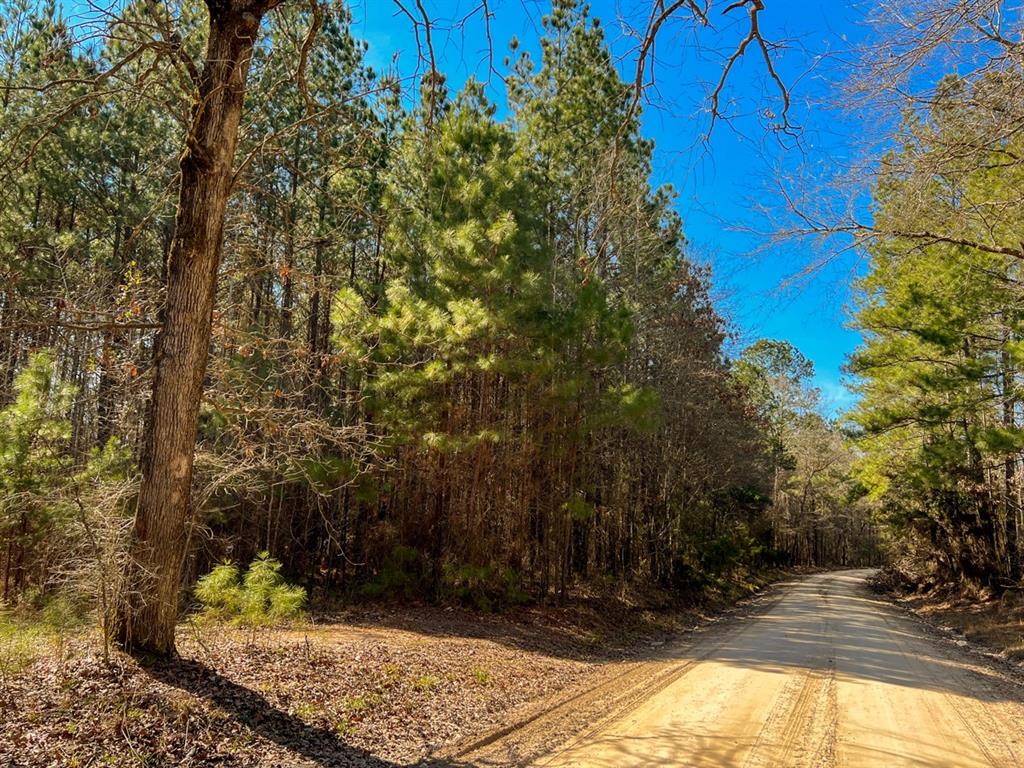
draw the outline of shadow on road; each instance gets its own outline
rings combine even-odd
[[[1022,693],[1006,686],[1004,677],[980,665],[966,667],[955,658],[955,648],[946,648],[941,640],[930,637],[911,620],[898,614],[890,604],[867,587],[860,572],[837,572],[800,581],[789,587],[785,597],[770,611],[735,633],[711,655],[703,658],[740,667],[786,673],[791,670],[835,671],[840,680],[869,682],[949,693],[982,701],[1021,700]]]
[[[594,750],[586,755],[586,768],[642,768],[659,766],[684,766],[688,768],[724,768],[753,765],[786,768],[791,764],[762,759],[750,759],[751,749],[757,745],[755,739],[738,739],[731,735],[692,731],[684,728],[654,728],[641,734],[629,735],[616,734],[593,739],[589,743]],[[877,746],[859,752],[858,757],[866,762],[860,763],[882,768],[888,766],[913,766],[917,768],[961,768],[965,765],[973,765],[969,756],[965,756],[951,744],[946,746],[946,754],[942,760],[927,752],[931,745],[901,732],[901,748],[893,750]],[[919,746],[926,756],[918,756],[913,752]],[[808,760],[799,765],[812,765]],[[888,735],[880,732],[880,738]]]

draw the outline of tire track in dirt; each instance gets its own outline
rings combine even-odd
[[[829,728],[831,715],[829,700],[834,690],[834,677],[830,674],[810,671],[786,685],[767,717],[761,731],[743,763],[743,768],[775,768],[782,765],[793,768],[829,768],[832,764],[829,740],[834,738],[834,728]]]
[[[828,658],[819,660],[823,669],[809,668],[798,676],[792,676],[780,692],[768,713],[762,727],[743,764],[743,768],[773,768],[784,765],[794,768],[830,768],[834,763],[835,719],[836,717],[834,647],[830,642],[828,649]],[[817,591],[823,618],[821,636],[830,637],[829,604],[827,586],[823,584]]]
[[[783,590],[769,590],[696,631],[683,641],[660,653],[656,660],[627,662],[612,665],[604,678],[564,697],[535,708],[506,726],[455,746],[439,757],[461,764],[513,766],[532,765],[556,749],[565,750],[609,723],[626,716],[639,705],[680,680],[701,662],[715,653],[745,626],[740,619],[770,611],[784,596]],[[702,649],[699,653],[681,661],[677,655],[694,646]]]
[[[986,700],[986,706],[971,698],[954,694],[947,691],[940,691],[941,700],[945,705],[940,711],[934,702],[925,699],[924,704],[933,720],[941,727],[944,712],[954,713],[956,721],[973,742],[992,768],[1018,768],[1024,764],[991,713],[991,705],[996,704],[997,699],[990,685],[980,685],[980,678],[972,680],[956,665],[956,660],[947,654],[942,654],[950,662],[950,675],[958,678],[965,687],[971,687]],[[916,670],[925,679],[931,678],[934,683],[947,682],[934,679],[935,675],[921,663],[919,654],[915,654],[907,642],[902,642],[901,648],[909,666]],[[886,625],[898,631],[899,625],[894,618],[884,617]],[[1024,708],[1018,705],[1017,722],[1024,722]]]
[[[688,768],[925,768],[1010,768],[1024,765],[1024,690],[1001,672],[973,662],[957,649],[941,643],[866,589],[866,572],[840,572],[810,577],[787,586],[768,604],[762,603],[746,621],[726,621],[671,649],[676,656],[612,666],[598,683],[534,711],[518,722],[455,753],[472,765],[534,765],[615,767],[676,765]]]
[[[472,760],[475,765],[498,765],[507,766],[532,765],[556,744],[568,748],[609,722],[625,716],[635,707],[681,679],[715,648],[700,657],[682,663],[662,662],[643,662],[631,664],[630,668],[600,683],[473,742],[454,753],[453,758]]]

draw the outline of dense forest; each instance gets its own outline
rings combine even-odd
[[[850,474],[858,453],[820,409],[810,362],[787,342],[763,340],[743,348],[711,299],[711,271],[690,256],[671,188],[651,183],[654,146],[641,132],[641,104],[611,55],[602,25],[582,6],[562,0],[544,17],[539,56],[518,51],[514,39],[502,73],[508,100],[492,104],[486,84],[471,79],[454,92],[433,63],[415,83],[369,68],[345,3],[261,4],[199,7],[132,3],[83,35],[56,4],[18,0],[3,5],[0,219],[0,561],[3,603],[41,605],[58,594],[100,611],[105,630],[132,646],[132,614],[171,628],[195,579],[224,559],[245,563],[264,550],[315,598],[342,595],[464,601],[485,608],[592,587],[650,584],[691,594],[738,570],[790,564],[843,565],[877,562],[880,544],[870,513],[888,493]],[[1014,279],[1010,264],[991,259],[962,266],[991,276],[983,292],[955,295],[963,324],[943,330],[944,359],[920,374],[998,396],[1013,359],[1014,317],[991,309]],[[993,516],[962,564],[1000,562],[1014,574],[1008,500],[1018,487],[1001,451],[1013,406],[965,394],[953,417],[992,442],[997,467],[965,453],[962,477],[989,481],[978,492],[934,497],[936,508],[972,514],[982,508]],[[1011,185],[1010,170],[975,173],[970,183]],[[135,645],[167,651],[169,636],[143,636],[136,625]],[[939,277],[923,259],[942,260],[944,252],[916,253],[914,269]],[[256,23],[266,14],[258,43],[232,26]],[[955,457],[927,431],[926,455]],[[895,304],[861,314],[869,329]],[[864,372],[883,350],[868,348],[857,360]],[[227,50],[245,38],[252,51]]]
[[[870,269],[861,281],[856,320],[865,340],[849,365],[859,380],[860,402],[850,417],[858,438],[858,475],[900,548],[899,564],[910,579],[936,585],[958,582],[1000,590],[1018,585],[1024,575],[1020,457],[1024,436],[1021,417],[1021,274],[1021,182],[1018,98],[1024,89],[1020,70],[998,73],[987,71],[975,80],[943,79],[928,110],[905,119],[897,147],[885,157],[874,196],[877,235],[870,242]]]

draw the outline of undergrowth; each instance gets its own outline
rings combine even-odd
[[[282,564],[263,551],[251,562],[243,577],[237,565],[223,562],[198,580],[193,592],[203,607],[202,618],[209,620],[229,621],[238,625],[253,627],[270,625],[298,618],[305,614],[306,592],[302,587],[288,584],[281,573]]]

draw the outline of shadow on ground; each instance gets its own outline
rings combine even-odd
[[[540,604],[512,607],[499,613],[484,613],[467,608],[414,603],[391,606],[369,605],[323,615],[318,621],[325,632],[350,630],[364,633],[372,638],[375,631],[401,631],[424,637],[485,640],[510,648],[560,659],[590,662],[617,661],[627,656],[632,659],[658,658],[663,642],[698,623],[701,616],[722,613],[729,601],[724,599],[703,605],[699,596],[668,598],[646,606],[630,604],[610,596],[575,596],[560,604]]]
[[[255,735],[289,751],[297,758],[302,758],[306,765],[328,768],[404,768],[409,765],[389,761],[347,744],[342,736],[331,730],[311,725],[271,704],[264,696],[223,676],[201,662],[179,659],[171,661],[150,661],[143,664],[146,670],[155,680],[205,700],[223,710],[226,714],[244,725]],[[472,768],[468,763],[427,759],[413,764],[420,768]],[[272,762],[267,765],[298,766],[290,757],[287,763]]]
[[[343,624],[370,633],[376,628],[397,629],[424,636],[484,639],[516,649],[564,658],[596,661],[676,659],[682,661],[696,658],[785,674],[789,669],[826,671],[833,665],[844,678],[969,696],[984,701],[1002,700],[1007,694],[1003,676],[981,666],[967,669],[949,654],[955,652],[895,609],[886,599],[870,590],[865,580],[869,570],[833,572],[778,584],[782,600],[757,600],[735,613],[753,613],[755,617],[743,623],[708,655],[699,639],[695,644],[663,642],[672,638],[663,634],[656,643],[645,642],[658,636],[640,630],[629,644],[588,646],[578,641],[579,627],[570,625],[562,629],[533,625],[518,615],[516,620],[476,615],[472,621],[456,612],[446,619],[427,609],[346,617]],[[1010,698],[1016,702],[1021,694],[1011,691]]]
[[[785,592],[754,620],[723,625],[709,647],[706,640],[672,648],[669,654],[674,661],[701,660],[788,676],[795,670],[831,671],[842,680],[938,691],[986,702],[1021,700],[1021,692],[1006,684],[999,674],[978,666],[965,666],[948,649],[867,589],[862,572],[824,574],[787,585]],[[402,766],[349,745],[339,733],[312,725],[275,707],[262,695],[226,678],[197,660],[180,660],[146,666],[155,679],[212,703],[264,739],[283,748],[308,765],[330,767],[398,768]],[[502,621],[482,622],[474,628],[456,616],[446,623],[435,621],[425,630],[413,614],[402,619],[392,615],[389,621],[346,621],[365,632],[383,626],[432,635],[469,636],[543,653],[568,651],[543,641],[548,628],[531,629]],[[618,764],[647,765],[644,755],[654,741],[669,750],[660,757],[674,762],[687,753],[692,760],[694,734],[646,733],[619,740],[612,753]],[[693,765],[730,765],[736,744],[716,743],[710,735],[698,751],[709,759]],[[468,768],[489,763],[427,760],[412,764],[424,768]],[[650,656],[665,658],[667,649],[650,648]]]

